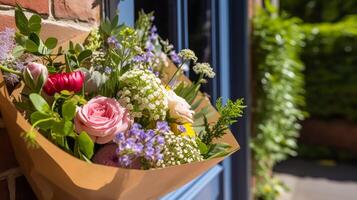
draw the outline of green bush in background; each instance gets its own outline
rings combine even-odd
[[[342,118],[357,121],[357,16],[351,16],[337,23],[304,24],[304,28],[307,35],[306,46],[302,52],[301,57],[306,66],[306,93],[307,109],[311,116],[324,119]]]
[[[270,4],[266,4],[268,11],[260,10],[253,19],[253,56],[255,91],[254,99],[256,100],[253,113],[254,120],[253,135],[251,145],[253,153],[254,165],[253,171],[256,179],[255,192],[255,196],[260,199],[275,199],[279,193],[284,189],[279,180],[275,179],[272,174],[273,167],[277,162],[285,159],[289,156],[296,154],[296,139],[300,128],[299,121],[303,119],[304,113],[301,109],[304,104],[304,84],[303,71],[304,67],[299,58],[299,54],[304,44],[304,40],[305,36],[298,19],[294,18],[286,19],[279,16],[275,8],[270,6]]]
[[[306,22],[335,22],[340,20],[347,15],[353,14],[357,14],[357,0],[281,0],[280,3],[281,8],[286,12],[288,12],[290,15],[298,17],[302,19]]]

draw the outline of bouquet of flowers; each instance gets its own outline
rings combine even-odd
[[[112,21],[104,20],[98,29],[93,29],[84,41],[74,38],[66,44],[57,45],[58,40],[52,36],[43,41],[39,35],[41,28],[41,18],[37,14],[27,18],[20,7],[16,8],[15,14],[17,30],[7,29],[0,33],[0,67],[6,84],[1,84],[1,93],[0,98],[4,119],[12,133],[10,137],[20,164],[38,196],[45,198],[61,195],[70,198],[86,197],[91,198],[125,199],[157,197],[178,187],[192,179],[223,159],[227,155],[237,150],[239,146],[229,131],[229,127],[242,113],[244,107],[242,98],[235,101],[228,100],[224,105],[219,98],[216,105],[219,115],[210,104],[208,96],[200,92],[201,85],[206,83],[208,78],[214,78],[215,73],[208,63],[200,63],[192,50],[184,49],[177,53],[170,44],[159,36],[153,22],[154,18],[152,13],[146,14],[141,12],[135,26],[118,25],[118,15]],[[183,74],[191,67],[199,78],[191,83]],[[160,183],[154,179],[158,176],[167,177]],[[16,111],[10,109],[14,107],[11,101],[16,105]],[[88,178],[89,173],[95,177]]]

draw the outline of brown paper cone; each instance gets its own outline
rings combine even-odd
[[[72,156],[53,144],[39,133],[37,134],[36,138],[39,148],[29,148],[20,134],[27,131],[31,128],[30,124],[16,108],[11,101],[19,96],[21,88],[17,88],[11,95],[8,94],[1,72],[0,74],[0,103],[2,115],[7,128],[16,157],[26,177],[39,199],[85,199],[89,200],[94,199],[108,200],[121,199],[135,200],[138,199],[156,199],[182,186],[203,173],[224,159],[224,157],[218,158],[171,167],[160,169],[146,170],[124,169],[101,165],[87,163]],[[218,141],[230,144],[233,152],[239,149],[239,145],[229,130],[226,135]],[[84,33],[74,38],[67,38],[77,42],[83,41],[86,36]],[[216,111],[211,120],[215,120],[219,117]],[[207,99],[203,104],[210,105]]]

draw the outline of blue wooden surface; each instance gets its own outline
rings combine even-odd
[[[120,23],[124,23],[129,26],[133,27],[134,25],[135,20],[134,5],[135,0],[127,0],[125,1],[120,1],[118,6],[119,14],[119,21]]]
[[[218,198],[219,192],[219,176],[223,169],[220,165],[217,165],[207,172],[201,176],[195,179],[181,188],[161,198],[161,200],[215,200]]]

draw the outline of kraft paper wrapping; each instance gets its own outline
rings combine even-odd
[[[40,148],[28,148],[26,143],[20,134],[27,131],[32,127],[29,123],[13,104],[13,100],[19,98],[21,90],[21,86],[14,90],[12,94],[8,94],[3,78],[0,71],[0,103],[2,115],[17,159],[28,181],[39,199],[85,199],[89,200],[94,199],[108,200],[121,199],[135,200],[148,199],[156,199],[182,186],[205,172],[224,159],[224,157],[170,167],[161,169],[143,170],[117,168],[113,167],[95,164],[90,164],[74,157],[53,144],[38,132],[36,140]],[[217,141],[228,143],[232,146],[232,153],[239,149],[239,144],[229,130],[226,135]],[[202,104],[211,106],[211,110],[215,114],[208,120],[213,121],[218,119],[218,114],[210,104],[207,98]],[[76,42],[84,41],[88,33],[67,39]],[[169,68],[170,73],[175,70],[175,66],[171,64]],[[180,78],[189,82],[185,76]],[[61,44],[65,47],[68,44]]]

